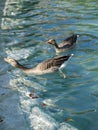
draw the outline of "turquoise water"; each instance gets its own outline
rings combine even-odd
[[[98,1],[93,1],[89,0],[85,1],[71,0],[54,0],[56,1],[48,0],[23,0],[19,1],[11,0],[7,0],[2,10],[1,18],[0,41],[0,87],[1,90],[0,95],[0,125],[2,130],[17,130],[17,126],[19,130],[67,130],[68,128],[74,130],[76,129],[81,130],[98,130],[98,82],[97,78],[98,74],[98,44],[97,40],[98,34],[98,17],[97,19],[98,11]],[[67,52],[61,53],[64,55],[69,53],[73,53],[74,55],[69,62],[64,70],[67,76],[66,80],[58,73],[53,74],[49,74],[42,76],[32,76],[28,75],[4,62],[3,57],[10,57],[15,59],[26,66],[31,67],[44,60],[52,57],[56,56],[54,49],[49,45],[46,44],[46,41],[52,38],[56,39],[58,43],[75,32],[81,36],[78,39],[77,45],[74,49]],[[29,95],[33,90],[37,99],[32,99]],[[0,6],[2,7],[2,3]]]

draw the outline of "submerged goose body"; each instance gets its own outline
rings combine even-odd
[[[73,48],[74,47],[75,47],[77,39],[78,36],[79,38],[79,35],[75,34],[73,34],[73,35],[67,38],[59,44],[57,44],[55,39],[51,39],[47,41],[47,43],[53,45],[55,49],[56,53],[60,53],[61,52],[66,51]]]
[[[13,66],[22,70],[26,73],[29,74],[42,75],[43,74],[50,73],[58,71],[62,68],[64,68],[67,62],[71,57],[73,54],[70,54],[70,55],[58,57],[52,58],[44,61],[40,63],[36,66],[33,68],[29,68],[25,67],[22,65],[17,61],[11,58],[4,58],[5,61]]]

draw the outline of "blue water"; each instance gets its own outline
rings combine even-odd
[[[2,7],[2,11],[0,15],[0,22],[1,26],[0,33],[0,105],[0,130],[16,130],[17,128],[20,130],[74,130],[98,130],[98,82],[97,78],[98,74],[98,44],[97,40],[98,36],[98,1],[93,1],[89,0],[85,1],[71,0],[54,0],[56,1],[50,0],[24,0],[18,1],[13,0],[9,0],[4,3],[0,5]],[[80,35],[78,39],[77,44],[75,48],[69,51],[65,52],[59,55],[64,55],[69,53],[73,53],[74,55],[69,62],[64,70],[67,76],[66,80],[58,73],[53,74],[49,74],[42,76],[32,76],[24,74],[22,71],[15,68],[4,62],[4,57],[10,57],[15,59],[26,66],[31,67],[44,60],[52,57],[56,56],[54,49],[49,45],[46,44],[46,41],[52,38],[56,39],[58,43],[63,40],[68,36],[73,35],[71,34],[76,33]],[[33,99],[28,95],[33,91],[37,98]]]

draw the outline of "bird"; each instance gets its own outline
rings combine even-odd
[[[66,77],[66,76],[62,71],[62,67],[63,69],[66,65],[68,61],[73,55],[74,54],[67,54],[69,55],[62,56],[51,58],[47,60],[41,62],[34,67],[28,68],[21,64],[16,60],[12,58],[6,57],[8,58],[4,58],[4,61],[8,63],[14,67],[21,69],[23,71],[28,74],[41,75],[49,73],[57,72],[58,71],[62,74],[65,79]]]
[[[74,34],[73,35],[69,37],[64,40],[59,44],[57,44],[55,39],[51,39],[47,41],[47,43],[53,45],[55,49],[56,53],[60,53],[71,49],[74,47],[75,47],[77,39],[79,36],[80,35]]]

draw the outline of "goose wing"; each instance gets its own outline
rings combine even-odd
[[[58,57],[47,60],[37,65],[38,68],[42,70],[45,70],[55,66],[56,67],[58,67],[59,68],[63,63],[69,59],[71,55],[67,55],[67,56]]]
[[[76,34],[75,34],[71,36],[62,41],[63,42],[59,44],[59,47],[63,47],[67,45],[73,45],[73,43],[75,43],[77,39],[78,35]]]

